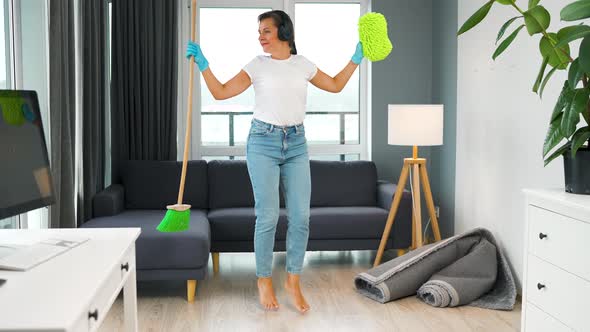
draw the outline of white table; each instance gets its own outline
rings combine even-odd
[[[8,242],[7,239],[17,242],[37,241],[50,236],[71,235],[89,237],[88,241],[27,271],[10,271],[0,270],[0,279],[7,279],[6,283],[0,287],[0,331],[94,331],[99,327],[122,288],[124,289],[124,306],[126,331],[137,331],[137,310],[135,260],[135,242],[141,232],[139,228],[99,228],[93,229],[4,230],[0,230],[0,242]]]

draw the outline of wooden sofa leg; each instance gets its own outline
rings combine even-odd
[[[403,255],[407,253],[407,250],[405,249],[397,249],[397,255],[398,257]]]
[[[213,266],[213,270],[215,274],[219,272],[219,252],[214,252],[213,254],[212,252]]]
[[[197,283],[197,280],[187,280],[187,299],[189,303],[195,302],[194,301]]]

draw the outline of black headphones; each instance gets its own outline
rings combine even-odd
[[[290,19],[286,13],[282,11],[278,10],[274,11],[280,16],[280,22],[278,26],[278,38],[283,41],[288,41],[292,39],[293,38],[292,33],[293,28],[289,28],[287,24],[290,20]],[[291,25],[292,27],[292,22]]]

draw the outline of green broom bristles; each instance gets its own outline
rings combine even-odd
[[[163,219],[159,225],[158,224],[157,230],[161,232],[173,232],[184,231],[189,228],[190,214],[190,209],[183,211],[179,211],[168,209]]]

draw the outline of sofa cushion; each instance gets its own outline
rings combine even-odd
[[[125,207],[129,209],[165,209],[167,205],[177,203],[182,166],[182,162],[174,161],[141,161],[127,161],[122,164],[122,183],[124,187]],[[207,163],[203,159],[194,161],[188,161],[184,192],[183,203],[189,204],[195,209],[208,209],[208,192]]]
[[[389,211],[376,207],[323,207],[310,209],[310,239],[380,239],[382,235]],[[212,210],[208,213],[213,242],[224,241],[254,241],[255,217],[254,208],[228,208]],[[281,209],[275,238],[277,240],[285,240],[287,232],[287,218],[285,209]],[[408,222],[396,222],[393,227],[390,237],[399,236],[403,240],[410,230]]]
[[[356,206],[352,207],[318,207],[310,209],[310,239],[318,240],[337,239],[372,239],[381,238],[389,211],[377,207]],[[393,235],[406,231],[408,225],[407,221],[395,223],[390,234]],[[400,233],[406,235],[409,233]]]
[[[376,206],[377,202],[377,172],[375,164],[369,161],[328,161],[310,160],[312,186],[311,203],[311,207],[343,206]]]
[[[190,227],[187,231],[169,233],[159,232],[156,228],[163,218],[166,212],[165,210],[128,210],[116,215],[92,219],[82,225],[83,228],[137,227],[141,227],[141,233],[136,243],[136,259],[137,269],[193,269],[207,266],[210,249],[210,230],[209,223],[206,217],[206,212],[201,210],[191,210]]]
[[[254,208],[251,207],[247,208],[228,208],[211,210],[207,217],[210,223],[212,237],[211,241],[253,241],[256,217]],[[287,219],[285,209],[280,209],[279,220],[276,232],[275,239],[282,240],[286,239]]]
[[[252,187],[247,167],[246,160],[213,160],[208,163],[209,191],[209,205],[210,209],[230,208],[239,207],[254,207],[254,199]],[[284,207],[284,200],[281,188],[279,191],[280,202],[280,206]]]

